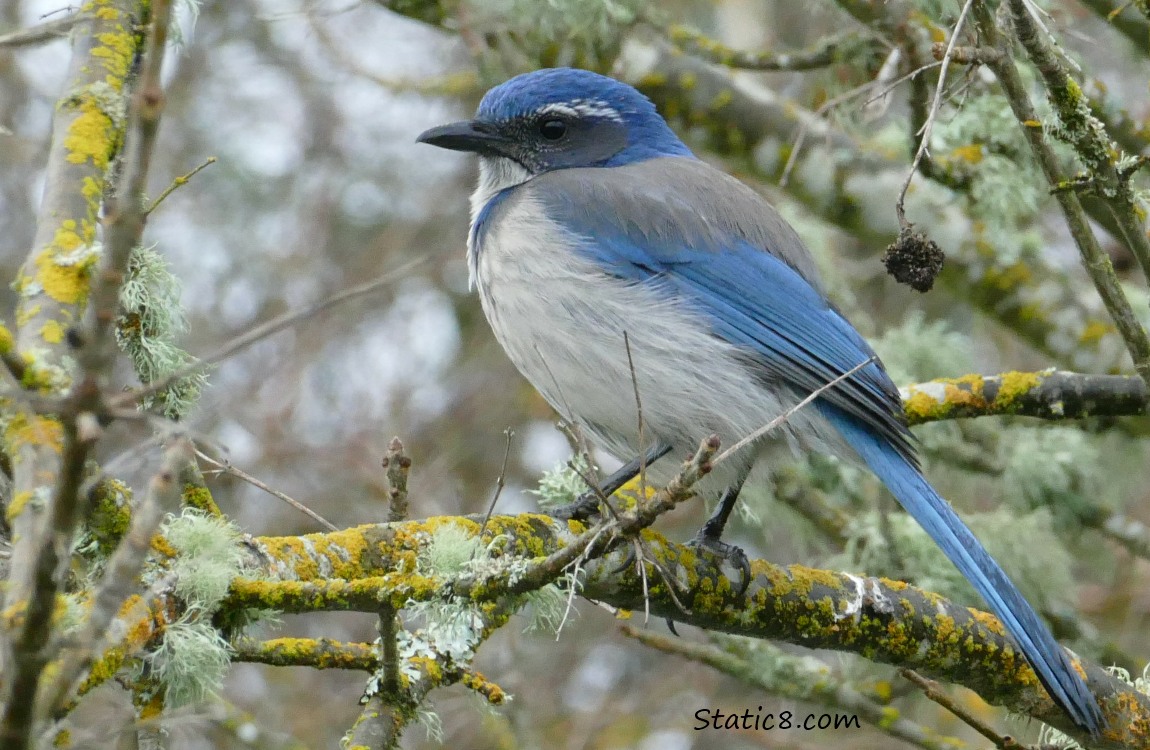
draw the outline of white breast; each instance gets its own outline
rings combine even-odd
[[[469,248],[483,308],[496,336],[517,368],[561,415],[586,429],[591,440],[624,461],[637,456],[640,448],[636,385],[643,412],[643,445],[660,440],[675,446],[670,458],[683,459],[708,435],[716,432],[727,446],[756,430],[802,398],[764,386],[765,373],[735,347],[715,337],[702,319],[653,283],[628,282],[607,275],[572,250],[572,237],[546,217],[538,203],[522,193],[510,198],[493,227],[486,228],[481,247]],[[715,490],[729,483],[754,460],[754,449],[718,470],[706,489]],[[810,409],[793,423],[813,435],[826,432]],[[664,471],[652,472],[653,481],[660,481],[678,466],[673,459],[658,464]]]

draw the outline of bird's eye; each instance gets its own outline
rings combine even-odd
[[[555,141],[560,139],[566,134],[568,127],[564,121],[557,119],[548,119],[541,122],[539,126],[539,132],[542,137],[548,140]]]

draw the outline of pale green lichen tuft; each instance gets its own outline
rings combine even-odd
[[[460,525],[452,524],[443,524],[436,528],[426,543],[421,548],[418,556],[417,565],[419,571],[447,577],[459,574],[474,560],[481,556],[482,542],[474,533]]]
[[[544,632],[557,634],[562,626],[569,610],[570,594],[553,583],[526,594],[526,600],[530,609],[530,619],[523,632]]]
[[[141,382],[146,384],[161,380],[193,363],[195,359],[174,342],[187,328],[180,302],[180,287],[178,279],[171,273],[165,260],[152,248],[139,247],[132,252],[125,281],[120,290],[121,313],[116,326],[117,340],[121,348],[129,357]],[[201,371],[179,379],[159,393],[143,402],[143,408],[158,406],[168,418],[177,419],[185,416],[196,402],[207,379],[207,374]]]
[[[223,518],[207,515],[193,508],[185,508],[182,513],[169,519],[160,532],[177,553],[170,566],[170,571],[176,575],[175,592],[186,602],[189,609],[208,614],[214,612],[227,593],[231,581],[241,573],[244,554],[241,544],[241,532],[230,522]]]
[[[222,685],[230,662],[230,650],[228,644],[210,622],[182,620],[171,624],[166,628],[161,643],[149,656],[153,676],[165,687],[165,707],[169,709],[196,703],[215,696]]]
[[[596,477],[596,468],[590,465],[585,457],[579,455],[543,474],[539,481],[538,489],[526,491],[538,497],[540,507],[546,510],[573,503],[588,489],[587,482],[583,477]]]

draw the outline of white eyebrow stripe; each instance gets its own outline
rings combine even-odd
[[[617,110],[602,100],[591,100],[579,99],[564,103],[551,104],[541,109],[540,114],[554,113],[570,116],[587,116],[604,118],[617,122],[622,122],[623,118]]]

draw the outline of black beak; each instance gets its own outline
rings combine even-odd
[[[417,141],[441,148],[490,156],[508,156],[514,141],[501,134],[490,124],[479,120],[473,120],[453,123],[429,129],[418,136]]]

